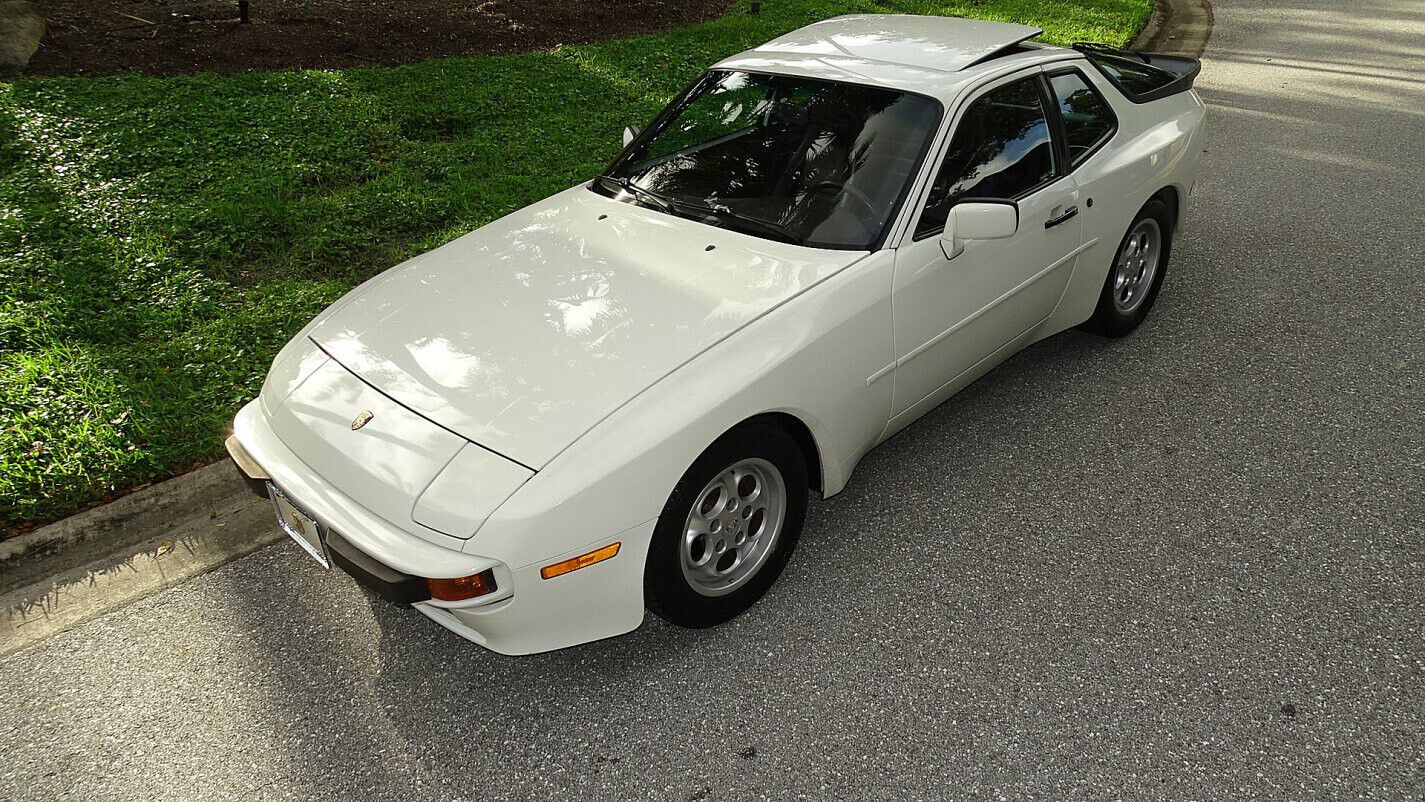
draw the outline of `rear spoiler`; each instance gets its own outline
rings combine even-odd
[[[1201,61],[1188,57],[1159,54],[1115,48],[1096,43],[1079,42],[1071,46],[1080,52],[1103,73],[1124,96],[1134,103],[1146,103],[1186,91],[1192,88],[1194,82],[1201,69]],[[1125,85],[1113,69],[1098,60],[1094,56],[1106,56],[1138,62],[1165,74],[1162,82],[1148,89],[1135,89]]]

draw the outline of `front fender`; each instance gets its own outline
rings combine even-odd
[[[496,510],[466,546],[466,552],[495,556],[519,568],[619,532],[630,530],[660,514],[675,484],[698,455],[723,433],[750,417],[769,412],[784,412],[803,420],[814,436],[822,464],[824,492],[829,495],[839,490],[854,463],[877,442],[889,415],[892,385],[886,366],[894,362],[890,299],[893,259],[890,251],[870,255],[754,321],[657,382],[603,420],[557,456]]]

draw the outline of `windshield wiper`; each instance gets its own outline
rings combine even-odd
[[[803,244],[804,238],[784,225],[763,219],[736,212],[728,208],[701,203],[688,204],[697,210],[714,216],[724,221],[733,222],[758,229],[761,233],[770,235],[774,238],[797,245]]]
[[[603,174],[597,178],[606,184],[623,190],[628,194],[643,200],[667,213],[675,213],[674,205],[668,199],[657,193],[637,185],[632,179],[625,177],[621,178]]]
[[[601,174],[597,178],[606,185],[610,185],[654,206],[663,212],[680,216],[701,215],[710,215],[723,221],[757,229],[761,233],[782,241],[798,245],[803,244],[804,238],[781,224],[736,212],[730,209],[703,202],[670,199],[658,193],[637,185],[631,178]]]

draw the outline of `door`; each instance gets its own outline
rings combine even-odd
[[[1038,70],[1001,79],[977,91],[958,117],[916,221],[897,252],[893,290],[896,367],[893,415],[903,412],[961,376],[1048,317],[1062,295],[1081,242],[1077,189],[1062,164],[1061,149],[1052,137],[1045,83]],[[952,206],[971,199],[1015,200],[1020,219],[1016,233],[1005,239],[963,241],[963,250],[943,249],[940,237]]]

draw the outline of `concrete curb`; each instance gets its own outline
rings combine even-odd
[[[1204,51],[1212,30],[1213,20],[1210,2],[1206,0],[1157,0],[1153,11],[1144,27],[1129,45],[1129,49],[1199,58]]]
[[[251,495],[230,460],[224,460],[153,486],[0,543],[0,655],[12,653],[45,638],[175,584],[284,538],[274,521],[270,503]]]
[[[38,3],[31,0],[0,0],[0,77],[8,78],[21,72],[38,48],[45,30],[45,20]]]
[[[230,459],[226,459],[137,491],[18,536],[0,542],[0,595],[34,581],[128,550],[152,538],[179,539],[202,529],[251,497]]]
[[[7,594],[20,587],[118,554],[129,553],[149,540],[181,540],[222,522],[221,518],[257,501],[242,482],[231,460],[224,459],[114,500],[15,537],[0,542],[0,594]]]

